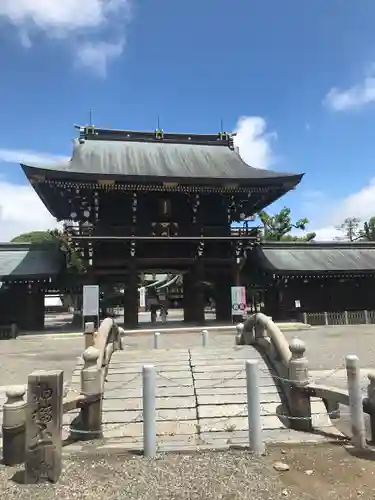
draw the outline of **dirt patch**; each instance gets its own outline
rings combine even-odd
[[[286,447],[271,448],[268,458],[274,461],[284,461],[290,467],[289,471],[279,473],[279,478],[284,484],[286,489],[285,496],[294,496],[300,494],[300,498],[320,500],[351,499],[375,499],[375,451],[371,449],[359,454],[350,446],[339,444],[334,445]]]

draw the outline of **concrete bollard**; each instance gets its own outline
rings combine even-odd
[[[349,323],[348,311],[344,311],[344,321],[345,325],[348,325]]]
[[[290,396],[291,427],[296,430],[311,432],[312,430],[311,403],[309,396],[304,389],[304,386],[308,385],[309,381],[308,368],[308,361],[305,356],[306,346],[304,342],[297,338],[293,338],[289,345],[289,349],[292,356],[289,362],[288,375],[291,384],[289,396]]]
[[[11,326],[11,338],[15,339],[16,337],[17,339],[18,332],[18,328],[16,323],[12,323]]]
[[[306,324],[307,324],[307,313],[305,312],[303,312],[303,323]]]
[[[236,332],[235,341],[235,345],[241,345],[242,340],[244,331],[244,324],[242,323],[238,323],[236,326]]]
[[[3,422],[2,426],[3,440],[3,461],[4,465],[12,466],[23,463],[25,459],[26,415],[26,404],[24,397],[26,392],[25,387],[14,387],[6,390],[6,395],[7,399],[3,406]]]
[[[264,444],[262,436],[261,415],[260,390],[260,384],[259,365],[257,360],[247,360],[245,364],[246,370],[247,399],[248,419],[249,443],[250,450],[256,454],[261,455],[264,451]]]
[[[368,312],[366,309],[364,312],[365,324],[369,324],[370,323],[369,321],[369,317]]]
[[[149,457],[154,457],[156,454],[157,443],[156,445],[156,373],[154,365],[143,365],[143,425],[144,447],[144,456]]]
[[[346,364],[347,378],[349,397],[349,405],[351,421],[352,437],[352,444],[358,449],[362,449],[366,448],[365,424],[364,419],[363,404],[363,400],[360,383],[360,370],[358,357],[354,355],[348,355],[346,358]]]
[[[154,335],[154,349],[158,349],[159,347],[160,332],[155,332]]]
[[[367,394],[370,413],[369,412],[370,418],[371,438],[373,445],[375,442],[375,370],[368,372],[369,383],[367,387]]]
[[[79,439],[86,440],[97,439],[102,437],[102,378],[101,367],[98,366],[99,350],[93,347],[90,347],[83,352],[84,366],[81,372],[81,394],[90,397],[91,401],[82,406],[80,415],[81,421],[82,436]],[[74,433],[80,434],[80,428]]]
[[[94,322],[86,322],[85,325],[84,337],[85,339],[85,349],[86,349],[94,345],[95,326]]]
[[[208,343],[209,336],[209,332],[207,330],[203,330],[201,334],[202,336],[202,345],[203,347],[207,347]]]

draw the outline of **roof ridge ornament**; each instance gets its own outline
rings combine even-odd
[[[155,130],[155,135],[156,139],[162,140],[164,137],[164,133],[163,129],[158,128],[156,129]]]

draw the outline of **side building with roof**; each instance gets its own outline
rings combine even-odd
[[[13,323],[23,330],[40,330],[44,329],[45,306],[44,302],[45,290],[55,286],[60,286],[59,279],[66,266],[64,253],[60,251],[59,247],[51,243],[39,244],[12,243],[8,244],[0,244],[0,326],[8,326]]]
[[[265,312],[278,321],[302,320],[305,312],[305,318],[314,320],[314,314],[320,314],[319,321],[324,324],[324,316],[320,313],[326,313],[333,317],[337,313],[366,311],[370,314],[363,314],[357,321],[375,321],[375,296],[371,293],[375,286],[375,242],[335,242],[267,242],[255,247],[250,254],[245,270],[248,282],[253,283],[262,293]],[[345,322],[345,316],[341,315],[335,321]],[[357,320],[353,315],[353,322]]]
[[[153,132],[137,132],[129,130],[110,130],[87,126],[79,128],[79,136],[74,143],[72,158],[67,162],[51,165],[22,165],[25,174],[50,213],[65,224],[65,229],[75,248],[83,258],[87,267],[86,283],[99,284],[117,283],[124,289],[125,326],[134,327],[138,321],[138,297],[139,275],[144,272],[167,272],[183,275],[184,315],[186,321],[203,323],[205,300],[202,283],[206,281],[214,284],[217,320],[231,321],[231,286],[244,283],[243,268],[250,248],[259,243],[260,235],[259,229],[246,226],[240,229],[231,228],[232,223],[245,221],[298,185],[304,175],[283,173],[253,168],[245,163],[235,150],[232,134],[172,134],[157,130]]]

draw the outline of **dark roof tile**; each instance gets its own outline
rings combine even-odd
[[[309,243],[282,243],[267,243],[257,248],[257,259],[261,267],[269,272],[280,273],[323,272],[364,272],[375,271],[375,243],[317,243],[313,242]]]
[[[11,244],[0,244],[0,280],[11,279],[17,279],[46,278],[56,276],[62,270],[63,262],[63,254],[55,245],[42,244],[44,245],[30,244]]]

